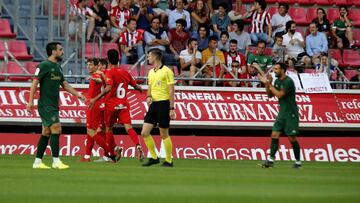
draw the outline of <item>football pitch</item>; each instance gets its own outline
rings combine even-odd
[[[139,161],[135,159],[121,159],[117,164],[103,163],[78,163],[78,157],[62,157],[63,162],[71,166],[70,170],[36,170],[31,168],[34,156],[22,155],[0,155],[0,203],[17,202],[90,202],[107,203],[122,202],[127,203],[140,202],[144,203],[177,202],[226,202],[265,202],[269,203],[276,202],[286,202],[290,203],[301,202],[323,202],[330,203],[339,202],[343,203],[360,202],[360,163],[332,163],[306,162],[301,170],[291,169],[292,162],[277,162],[273,169],[263,169],[256,165],[261,161],[230,161],[208,160],[174,160],[175,168],[165,168],[158,166],[154,166],[147,168],[141,167]],[[47,155],[44,159],[44,163],[51,165],[51,159]]]

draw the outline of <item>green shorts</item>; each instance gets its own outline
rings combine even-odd
[[[42,121],[42,125],[46,127],[50,127],[52,124],[56,123],[60,123],[59,116],[59,111],[56,107],[52,106],[45,106],[43,107],[39,107],[38,109],[40,117]]]
[[[278,116],[276,119],[272,128],[272,131],[283,132],[284,132],[285,135],[290,136],[294,136],[298,134],[299,134],[299,115],[295,113],[291,113],[291,114],[282,115],[278,115]]]

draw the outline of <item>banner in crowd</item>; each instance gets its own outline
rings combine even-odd
[[[172,127],[186,127],[191,126],[204,127],[208,128],[222,126],[229,128],[256,127],[268,127],[272,125],[279,110],[279,106],[277,98],[269,98],[263,89],[248,89],[212,87],[177,87],[175,94],[175,106],[177,118],[171,123]],[[300,126],[312,128],[360,128],[360,93],[351,93],[329,93],[315,94],[297,93],[296,98],[300,115]],[[29,95],[29,87],[18,85],[14,87],[0,87],[0,122],[5,123],[22,123],[30,125],[39,124],[40,122],[38,111],[36,110],[31,114],[26,111],[26,105]],[[60,91],[60,119],[62,123],[73,125],[78,124],[83,125],[86,121],[86,113],[87,105],[66,91]],[[131,114],[134,125],[141,125],[148,107],[145,101],[146,97],[146,93],[140,93],[132,89],[128,95],[128,100],[131,106]],[[75,87],[86,95],[87,89],[87,85],[79,85]],[[37,105],[38,92],[35,98],[35,105]]]
[[[224,160],[264,160],[268,157],[270,150],[268,149],[270,142],[270,137],[231,137],[223,136],[219,137],[211,136],[173,136],[172,139],[174,147],[172,156],[176,159],[182,158],[187,159],[201,159]],[[299,137],[299,141],[301,145],[301,157],[303,161],[343,162],[360,162],[360,137]],[[0,133],[0,154],[36,154],[37,147],[37,143],[39,135],[31,134],[8,134]],[[85,135],[62,135],[60,139],[60,155],[65,156],[82,156],[85,152]],[[292,148],[287,139],[284,136],[280,141],[279,149],[276,155],[276,160],[294,160]],[[136,150],[128,136],[115,136],[117,145],[123,147],[123,157],[135,157]],[[154,136],[156,144],[158,155],[163,158],[165,157],[164,147],[159,136]],[[103,155],[102,149],[95,146],[92,152],[93,157]],[[47,147],[46,154],[51,154],[50,147]],[[151,155],[145,150],[148,157]]]
[[[307,93],[328,93],[332,92],[332,89],[330,85],[329,79],[326,73],[301,73],[299,75],[302,82],[304,92]]]

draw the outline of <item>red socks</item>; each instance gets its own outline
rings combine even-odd
[[[107,145],[105,139],[99,134],[101,133],[97,133],[94,137],[95,142],[102,148],[104,149],[106,155],[114,156],[114,150],[112,148],[111,149],[109,145]]]
[[[128,135],[129,135],[132,141],[135,145],[139,144],[139,138],[136,132],[133,128],[130,128],[128,131]]]
[[[91,152],[93,148],[94,144],[94,139],[89,135],[87,135],[85,146],[86,151],[85,154],[91,156],[92,153]]]
[[[111,132],[106,132],[106,142],[112,151],[114,151],[115,146],[116,146],[114,137],[112,132],[110,131]]]

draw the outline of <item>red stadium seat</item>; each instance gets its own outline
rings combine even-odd
[[[289,14],[295,22],[299,25],[308,25],[310,22],[307,21],[306,16],[306,10],[302,7],[291,7],[290,6],[288,14],[289,12]]]
[[[99,48],[96,43],[94,47],[93,44],[94,43],[86,43],[85,46],[85,58],[99,58],[100,55]]]
[[[58,16],[59,14],[59,6],[60,8],[60,14],[63,18],[64,15],[65,17],[66,9],[65,1],[63,0],[60,1],[60,6],[58,0],[54,0],[53,3],[53,16]],[[47,5],[47,11],[49,8],[49,2]]]
[[[349,17],[352,21],[353,25],[359,27],[360,25],[360,9],[349,9]]]
[[[3,60],[4,58],[5,53],[5,49],[3,41],[0,41],[0,59]]]
[[[349,1],[351,0],[334,0],[333,3],[334,1],[335,5],[340,6],[341,5],[343,5],[348,6],[353,4]]]
[[[21,41],[17,40],[18,41],[9,41],[8,43],[9,51],[14,55],[16,59],[21,60],[31,60],[33,58],[31,54],[30,56],[27,51],[27,47],[25,41]]]
[[[314,1],[306,0],[297,0],[298,4],[303,5],[313,5],[315,2]]]
[[[295,4],[296,2],[296,0],[277,0],[278,3],[284,3],[291,4]]]
[[[16,36],[16,34],[12,32],[10,24],[8,20],[4,19],[0,19],[0,38],[15,38]]]
[[[19,65],[15,62],[14,61],[10,61],[7,65],[7,73],[10,74],[27,74],[27,73],[23,71]],[[8,80],[13,81],[27,81],[31,78],[29,77],[14,76],[10,76],[9,75]]]
[[[270,4],[274,4],[278,1],[276,0],[266,0],[266,3]]]
[[[357,70],[351,69],[345,69],[344,72],[346,78],[350,80],[350,79],[356,75],[357,75]]]
[[[329,53],[330,57],[338,61],[340,67],[343,67],[347,65],[347,64],[344,63],[343,57],[342,57],[339,49],[329,49]]]
[[[311,23],[313,19],[315,19],[317,16],[317,8],[311,7],[309,8],[308,9],[306,17],[308,23]]]
[[[352,5],[359,6],[360,6],[360,1],[358,0],[349,0],[349,1]]]
[[[268,10],[269,14],[272,16],[278,11],[278,7],[269,7]]]
[[[39,62],[29,62],[25,63],[25,69],[31,74],[35,74],[36,69],[39,64]]]
[[[121,64],[119,67],[119,68],[127,70],[131,75],[135,77],[140,75],[138,73],[138,68],[136,67],[132,68],[133,64]]]
[[[103,43],[102,46],[101,58],[106,58],[107,56],[107,51],[111,49],[116,49],[118,52],[119,50],[119,47],[117,43]],[[120,52],[119,51],[119,56],[120,56]]]
[[[360,65],[360,55],[358,51],[357,50],[353,50],[345,49],[343,55],[343,60],[345,64],[350,66],[353,67],[359,67]]]
[[[331,22],[329,23],[333,23],[334,20],[339,17],[339,12],[338,8],[329,8],[327,11],[328,20]]]
[[[353,39],[356,41],[355,46],[360,47],[360,30],[358,29],[353,29]]]
[[[325,5],[329,6],[333,5],[333,1],[337,1],[335,0],[315,0],[316,4],[319,5]]]
[[[242,0],[242,3],[252,3],[256,0]]]

